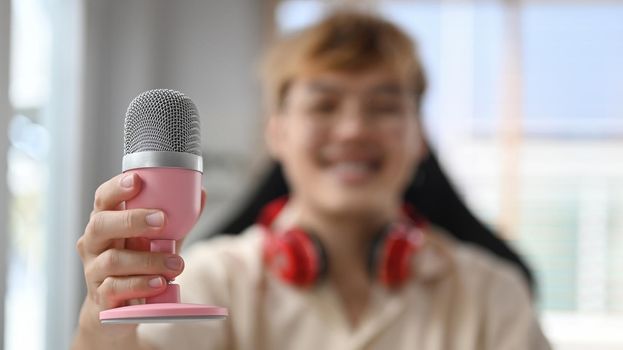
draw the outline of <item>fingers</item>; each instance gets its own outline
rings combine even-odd
[[[131,209],[119,211],[101,211],[93,214],[87,226],[84,234],[78,241],[78,250],[83,254],[92,254],[97,255],[110,247],[111,240],[143,236],[147,238],[156,238],[160,231],[165,225],[166,217],[162,211],[153,209]]]
[[[138,275],[159,275],[165,277],[168,281],[179,275],[183,271],[184,265],[184,261],[180,256],[172,254],[130,251],[130,250],[109,249],[92,260],[89,263],[85,268],[85,276],[88,281],[95,285],[99,285],[109,276],[116,277]]]
[[[117,175],[99,186],[95,193],[94,205],[93,211],[95,212],[107,210],[115,210],[123,202],[132,198],[137,195],[140,190],[142,183],[140,177],[133,173]]]
[[[151,276],[107,277],[95,291],[94,296],[96,302],[103,310],[121,306],[128,300],[138,298],[144,298],[154,296],[163,292],[167,283],[162,276]]]

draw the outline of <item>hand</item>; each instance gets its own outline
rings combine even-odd
[[[77,249],[83,262],[87,291],[87,296],[81,312],[80,326],[92,330],[100,328],[99,315],[100,311],[125,305],[132,300],[158,295],[164,291],[167,281],[173,279],[183,271],[184,263],[180,255],[149,252],[149,237],[157,238],[166,221],[164,213],[157,209],[124,209],[124,202],[134,197],[140,192],[142,183],[139,176],[133,173],[119,175],[102,184],[95,193],[94,207],[84,233],[77,242]],[[107,332],[124,333],[133,331],[136,326],[124,325],[107,328]],[[205,202],[205,191],[202,191],[202,210]]]

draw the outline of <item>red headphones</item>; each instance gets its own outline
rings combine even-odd
[[[328,262],[326,253],[319,239],[313,235],[298,227],[292,228],[284,232],[273,232],[271,228],[272,224],[288,201],[287,196],[272,201],[263,208],[258,219],[257,223],[264,228],[265,236],[263,247],[263,257],[265,265],[285,282],[298,287],[309,287],[317,283],[326,275]],[[390,224],[374,238],[368,257],[368,265],[371,275],[376,277],[385,286],[392,289],[399,287],[410,278],[412,257],[419,249],[423,240],[423,227],[427,224],[421,217],[417,216],[410,206],[404,205],[403,210],[409,221]]]

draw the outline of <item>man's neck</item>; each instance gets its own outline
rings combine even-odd
[[[353,327],[357,326],[367,306],[372,284],[367,264],[372,241],[389,222],[397,217],[399,210],[399,205],[385,212],[365,213],[327,213],[309,206],[303,206],[293,200],[290,204],[295,214],[294,221],[296,225],[312,232],[322,243],[328,258],[328,282],[333,285],[343,304],[348,319]]]

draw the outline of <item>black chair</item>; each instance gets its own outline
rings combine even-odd
[[[433,152],[422,162],[404,196],[405,201],[412,204],[420,214],[436,225],[445,229],[459,240],[476,244],[519,267],[523,273],[532,291],[536,289],[535,283],[531,270],[519,255],[489,229],[473,216],[460,198],[441,168]],[[241,207],[217,232],[228,234],[238,234],[254,223],[264,205],[272,200],[288,193],[288,188],[281,168],[276,162],[261,182],[256,192],[251,194],[246,204]]]

